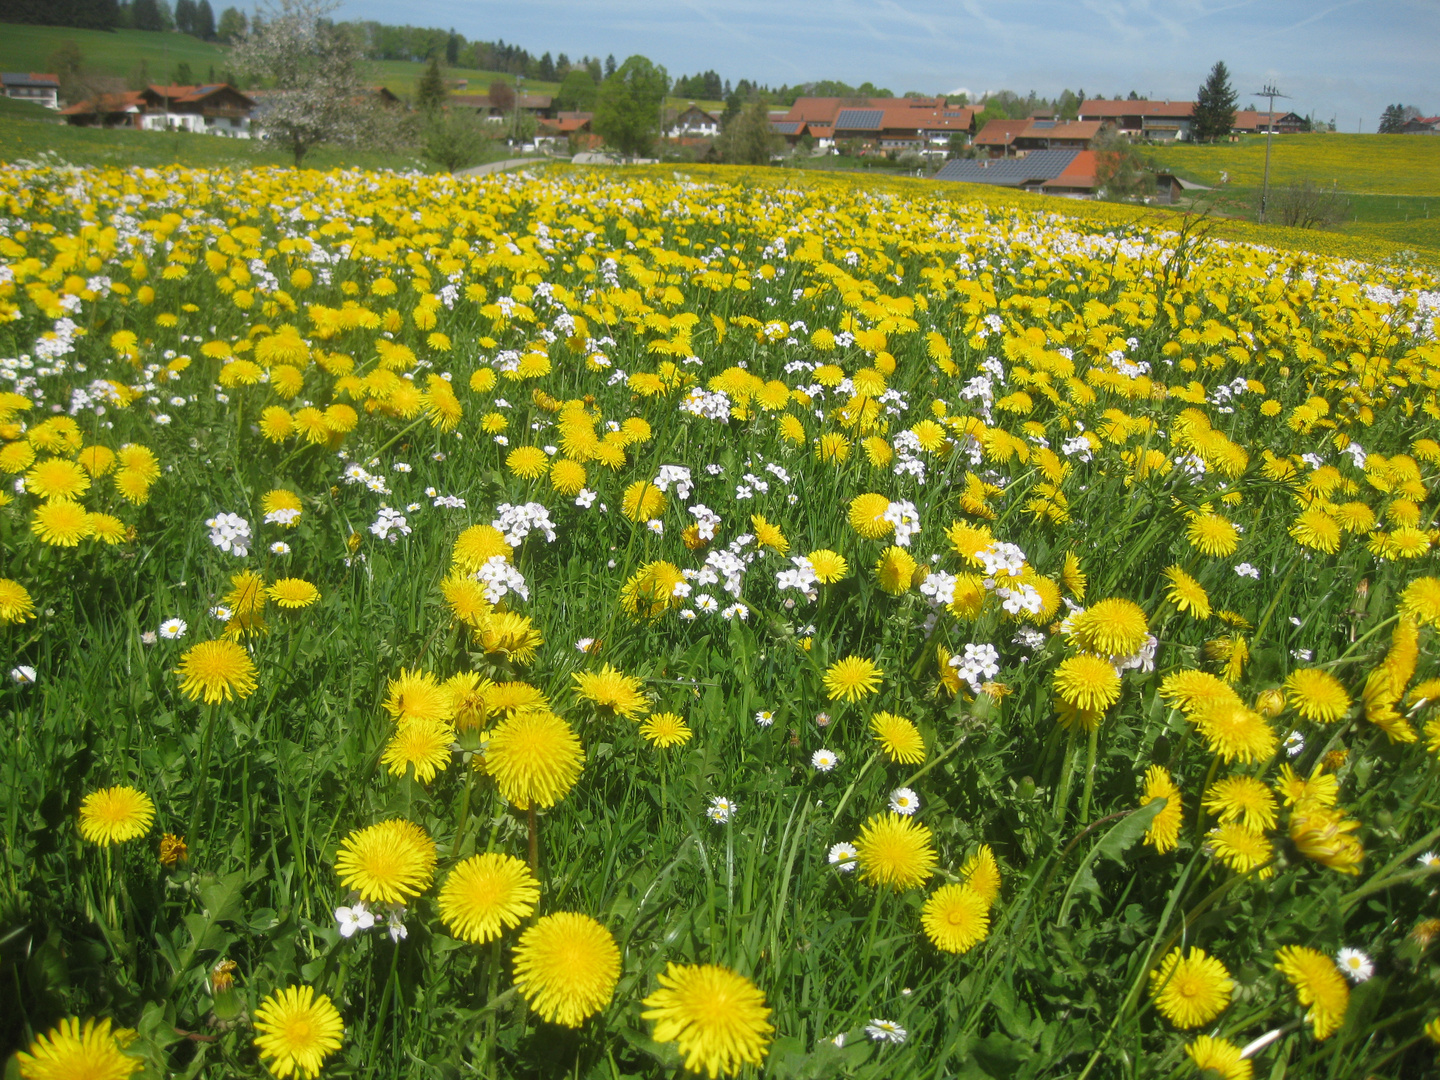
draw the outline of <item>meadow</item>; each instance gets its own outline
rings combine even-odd
[[[647,1077],[1411,1077],[1433,1072],[1440,1043],[1440,528],[1440,277],[1393,245],[1225,227],[1131,208],[1079,207],[930,185],[737,170],[553,170],[467,181],[415,173],[39,165],[0,168],[0,713],[10,737],[0,769],[0,1047],[16,1076]]]
[[[1388,240],[1431,250],[1440,250],[1440,141],[1426,137],[1328,133],[1277,136],[1272,138],[1270,178],[1271,190],[1308,183],[1318,188],[1339,191],[1349,208],[1339,230],[1349,235]],[[1146,148],[1146,155],[1162,166],[1216,190],[1202,198],[1228,214],[1254,219],[1264,174],[1265,137],[1245,135],[1236,142],[1215,145],[1181,144]]]

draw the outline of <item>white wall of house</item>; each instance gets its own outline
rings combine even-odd
[[[147,113],[141,117],[141,129],[155,131],[182,130],[194,133],[211,134],[235,138],[249,139],[251,135],[249,118],[206,117],[198,114],[172,113]]]

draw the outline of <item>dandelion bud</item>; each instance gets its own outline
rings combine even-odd
[[[1254,707],[1255,711],[1268,718],[1278,717],[1285,709],[1285,700],[1284,695],[1279,689],[1271,688],[1262,691],[1257,695]]]

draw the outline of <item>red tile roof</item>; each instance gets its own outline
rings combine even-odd
[[[975,145],[1007,146],[1029,126],[1031,121],[1027,119],[1014,120],[1008,119],[996,119],[987,122],[974,139]]]
[[[1084,150],[1077,153],[1075,157],[1060,175],[1043,183],[1042,188],[1079,188],[1094,189],[1096,182],[1096,159],[1093,151]]]
[[[1084,117],[1113,118],[1128,116],[1183,118],[1193,116],[1194,102],[1182,101],[1160,101],[1142,100],[1112,101],[1101,99],[1093,99],[1082,102],[1078,113]]]

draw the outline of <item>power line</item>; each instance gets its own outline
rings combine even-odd
[[[1264,224],[1266,220],[1266,214],[1268,199],[1268,182],[1271,148],[1271,140],[1274,128],[1274,98],[1287,98],[1287,95],[1282,94],[1270,82],[1254,96],[1269,98],[1269,110],[1266,128],[1266,149],[1264,175],[1259,213],[1259,223]]]

